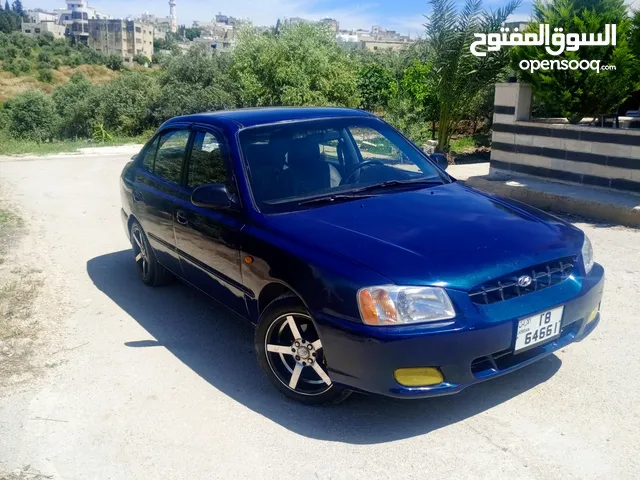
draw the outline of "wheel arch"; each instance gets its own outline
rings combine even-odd
[[[309,310],[308,306],[301,295],[288,285],[282,282],[276,281],[272,281],[264,286],[261,290],[258,296],[258,315],[261,316],[262,314],[271,303],[282,297],[293,297],[299,300],[308,312]]]

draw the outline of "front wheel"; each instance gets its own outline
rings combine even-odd
[[[337,403],[347,398],[350,392],[333,384],[327,373],[327,362],[322,344],[309,314],[295,297],[286,296],[273,300],[262,315],[255,334],[255,349],[262,369],[276,387],[286,396],[303,403],[315,405]]]
[[[140,224],[135,220],[131,227],[130,233],[134,257],[140,278],[146,284],[150,286],[159,286],[167,284],[172,278],[172,274],[167,270],[158,262],[154,253]]]

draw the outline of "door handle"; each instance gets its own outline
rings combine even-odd
[[[133,193],[133,200],[136,201],[142,201],[143,199],[142,193],[140,191],[134,190]]]
[[[186,225],[188,221],[187,218],[182,211],[177,211],[176,214],[176,221],[182,225]]]

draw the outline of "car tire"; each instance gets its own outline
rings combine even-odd
[[[271,302],[261,315],[255,334],[254,343],[258,361],[266,375],[279,391],[289,398],[310,405],[336,404],[344,400],[350,395],[350,391],[333,384],[327,374],[326,361],[320,340],[311,317],[298,298],[292,295],[284,295]],[[296,326],[292,329],[291,322]]]
[[[133,250],[134,258],[141,280],[147,285],[154,287],[165,285],[173,279],[173,275],[164,267],[158,262],[155,253],[149,243],[146,235],[138,221],[133,221],[130,231],[131,233],[130,238]]]

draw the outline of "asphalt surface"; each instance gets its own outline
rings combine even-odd
[[[12,472],[68,479],[226,478],[337,479],[381,478],[496,479],[640,479],[640,363],[639,346],[640,230],[581,223],[593,241],[596,258],[608,270],[601,325],[589,338],[512,375],[469,388],[455,397],[405,402],[358,394],[336,407],[312,409],[283,399],[259,370],[252,348],[252,328],[210,304],[203,296],[178,283],[159,289],[148,288],[138,280],[127,240],[120,222],[118,176],[128,157],[113,155],[7,161],[0,163],[1,191],[21,210],[30,234],[19,245],[15,262],[39,263],[47,286],[36,312],[50,330],[40,354],[51,358],[44,368],[0,391],[0,476]]]

